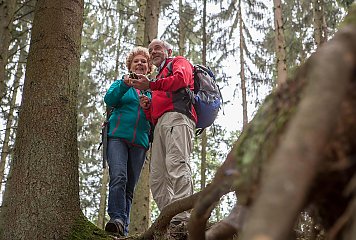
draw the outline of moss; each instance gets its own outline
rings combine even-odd
[[[347,25],[353,25],[351,26],[356,27],[356,3],[353,3],[349,9],[348,13],[344,20],[341,24],[341,28],[346,26]]]
[[[92,223],[89,221],[83,216],[80,216],[74,225],[70,234],[68,240],[112,240],[112,237],[111,237],[104,231],[100,229]]]
[[[251,189],[255,189],[260,181],[262,171],[269,162],[272,154],[279,143],[281,135],[285,130],[288,123],[295,113],[304,85],[304,79],[299,79],[295,78],[290,80],[287,84],[274,91],[267,97],[262,105],[249,125],[241,135],[237,143],[234,147],[234,157],[236,160],[237,168],[242,176],[238,180],[234,182],[234,187],[238,190],[240,203],[246,203],[251,196]]]

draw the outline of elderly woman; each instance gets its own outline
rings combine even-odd
[[[108,213],[110,217],[110,221],[105,225],[105,231],[116,233],[125,237],[128,233],[129,217],[134,190],[140,175],[149,143],[148,137],[150,129],[150,125],[139,103],[139,96],[143,94],[151,98],[150,92],[143,92],[132,87],[131,83],[136,74],[142,74],[146,75],[152,71],[152,65],[149,58],[149,53],[147,49],[142,47],[136,47],[128,54],[126,62],[127,69],[130,73],[123,76],[122,80],[117,80],[111,85],[104,98],[106,104],[113,109],[109,119],[108,140],[108,147],[107,152],[110,180],[109,186]]]

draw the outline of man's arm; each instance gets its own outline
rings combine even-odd
[[[169,76],[164,78],[159,79],[154,82],[150,82],[150,89],[153,90],[159,90],[168,92],[172,92],[182,88],[185,88],[193,85],[193,77],[192,66],[190,62],[184,58],[182,57],[176,57],[172,62],[172,75]]]

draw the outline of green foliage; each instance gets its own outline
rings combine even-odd
[[[352,4],[353,2],[354,4],[354,0],[337,0],[337,1],[339,4],[341,6],[347,10]]]

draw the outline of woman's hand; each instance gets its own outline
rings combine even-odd
[[[151,103],[149,98],[148,97],[144,95],[140,95],[140,105],[143,109],[147,109],[149,108]]]
[[[125,75],[123,80],[126,85],[131,87],[132,85],[132,80],[129,76],[129,74],[127,74]]]

